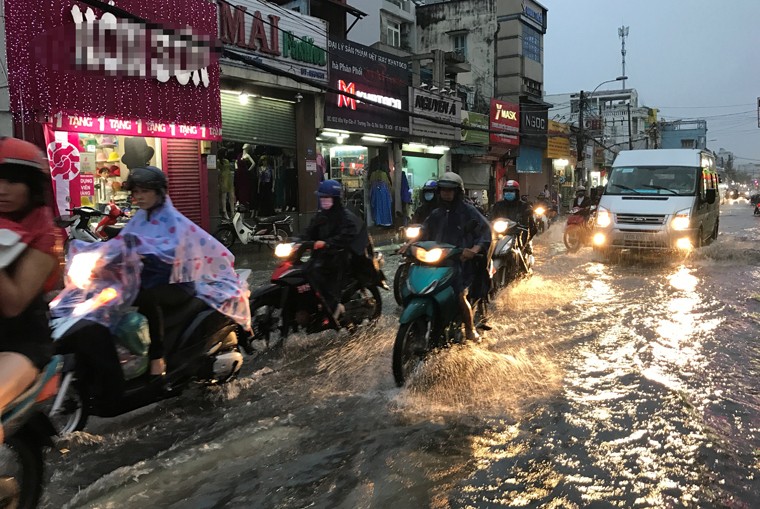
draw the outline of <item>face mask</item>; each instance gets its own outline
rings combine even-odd
[[[333,199],[330,197],[320,197],[319,202],[320,200],[320,209],[325,210],[329,210],[332,208],[333,204]]]
[[[433,192],[426,192],[425,194],[424,192],[424,197],[425,201],[432,201],[435,195]]]
[[[504,193],[504,199],[508,201],[513,201],[515,200],[517,195],[513,192],[508,192]]]

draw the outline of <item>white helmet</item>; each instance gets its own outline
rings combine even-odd
[[[577,187],[576,192],[583,191],[585,192],[586,190],[585,186],[581,186],[583,185]]]
[[[464,192],[464,186],[462,178],[457,174],[453,172],[446,172],[438,179],[438,189],[458,189]]]

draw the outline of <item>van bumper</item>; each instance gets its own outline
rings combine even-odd
[[[653,251],[657,250],[668,251],[681,251],[690,249],[694,246],[697,234],[697,229],[690,229],[678,231],[672,230],[659,230],[655,229],[645,230],[609,228],[603,228],[595,227],[592,236],[594,248],[603,250],[612,249],[625,249],[645,251]]]

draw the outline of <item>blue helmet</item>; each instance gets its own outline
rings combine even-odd
[[[330,179],[322,182],[320,184],[317,191],[317,195],[320,197],[325,197],[340,198],[342,193],[342,186],[339,182],[335,180]]]
[[[432,179],[425,182],[423,187],[423,191],[434,191],[437,189],[438,185],[437,181]]]

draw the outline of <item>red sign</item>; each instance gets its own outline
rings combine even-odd
[[[490,118],[490,130],[506,134],[497,134],[492,132],[490,135],[490,143],[496,145],[519,146],[519,127],[520,121],[518,104],[511,103],[494,99],[491,99]]]
[[[353,110],[357,109],[356,103],[356,99],[342,95],[338,95],[338,107],[347,107]],[[338,90],[342,92],[346,92],[353,95],[356,95],[356,87],[354,83],[347,83],[343,80],[338,80]]]
[[[178,138],[221,141],[222,136],[221,128],[210,128],[203,125],[192,125],[136,120],[129,120],[106,117],[87,117],[60,113],[54,116],[53,129],[59,131],[106,134],[114,135],[168,138]]]
[[[83,197],[90,197],[95,195],[94,180],[94,174],[88,174],[80,173],[80,195]]]

